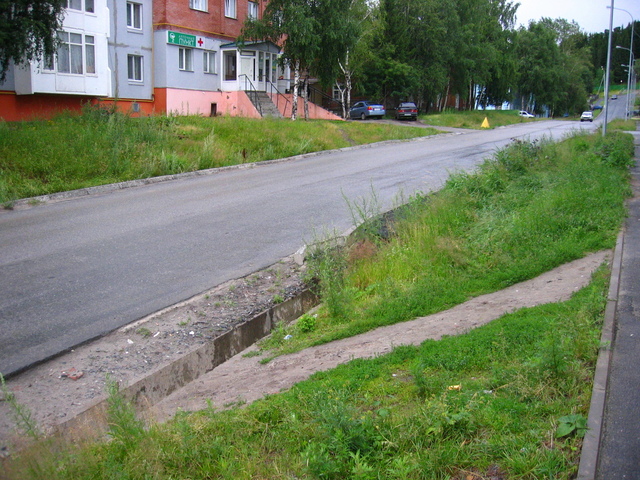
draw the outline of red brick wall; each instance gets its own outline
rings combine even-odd
[[[244,21],[247,16],[248,8],[248,0],[237,0],[236,10],[237,18],[233,19],[224,16],[224,0],[208,0],[208,12],[203,12],[189,8],[189,0],[161,0],[153,2],[153,20],[155,29],[169,29],[192,34],[196,32],[208,36],[214,36],[232,41],[240,35]],[[264,8],[263,2],[259,2],[260,16]]]
[[[65,111],[79,113],[85,103],[95,104],[99,103],[106,106],[113,105],[113,100],[71,95],[49,95],[45,94],[25,95],[17,95],[13,92],[1,91],[0,96],[0,119],[7,121],[17,121],[47,119]],[[157,112],[162,114],[165,110],[158,110],[153,101],[143,101],[137,101],[139,108],[139,113],[131,113],[132,116],[146,116]],[[134,100],[118,100],[116,103],[119,110],[123,112],[130,112]]]

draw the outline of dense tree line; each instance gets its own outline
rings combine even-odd
[[[576,23],[544,18],[525,27],[515,28],[518,4],[510,0],[264,0],[267,4],[263,19],[246,22],[241,40],[271,40],[283,46],[283,59],[293,68],[296,84],[302,84],[308,75],[316,77],[327,88],[337,85],[343,96],[344,109],[351,104],[351,91],[391,105],[403,100],[413,100],[424,110],[443,109],[451,98],[456,98],[456,107],[470,109],[509,101],[523,108],[539,112],[545,109],[552,114],[574,113],[586,108],[590,92],[602,90],[607,54],[608,32],[585,34]],[[4,78],[10,64],[33,60],[56,52],[56,31],[61,28],[66,0],[0,0],[0,81]],[[627,76],[632,29],[628,26],[613,30],[613,44],[612,61],[612,84],[624,83]],[[640,22],[635,23],[633,52],[640,51]]]
[[[344,102],[348,105],[351,88],[359,94],[391,105],[404,100],[414,101],[424,110],[442,110],[454,98],[457,107],[470,109],[509,102],[524,109],[556,115],[579,112],[588,107],[589,94],[597,90],[602,81],[606,58],[607,32],[588,35],[575,23],[560,19],[543,18],[524,27],[515,28],[518,3],[508,0],[301,0],[270,0],[263,19],[246,24],[246,38],[268,38],[276,41],[284,39],[285,58],[302,71],[319,78],[326,88],[336,84],[344,90]],[[615,49],[612,64],[612,82],[621,83],[627,76],[624,64],[628,63],[628,50]],[[614,30],[614,45],[630,45],[631,25]],[[636,22],[636,34],[640,34],[640,22]]]

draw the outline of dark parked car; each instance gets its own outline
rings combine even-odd
[[[367,118],[383,118],[386,112],[384,106],[373,102],[367,101],[360,101],[352,106],[349,112],[349,117],[353,119],[355,118],[359,118],[363,120]]]
[[[398,120],[405,118],[408,118],[412,120],[417,120],[418,109],[415,103],[411,102],[404,102],[399,104],[396,110],[395,118]]]

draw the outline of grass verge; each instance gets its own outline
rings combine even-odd
[[[0,204],[7,206],[18,199],[105,184],[286,157],[312,152],[395,139],[404,139],[436,134],[437,130],[366,122],[294,121],[283,119],[251,119],[236,117],[161,117],[133,118],[127,115],[94,107],[86,107],[81,115],[62,114],[49,121],[17,122],[0,122]]]
[[[636,131],[637,121],[631,119],[629,120],[617,119],[608,123],[608,127],[613,130],[630,131]]]
[[[443,113],[431,114],[420,116],[420,120],[429,125],[457,128],[480,129],[485,118],[487,118],[490,128],[526,122],[536,121],[538,119],[524,118],[519,116],[518,111],[512,110],[505,111],[499,110],[475,110],[473,111],[448,111]]]

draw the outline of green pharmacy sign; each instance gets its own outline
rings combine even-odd
[[[196,36],[172,31],[168,31],[168,43],[186,47],[197,48],[196,41]]]

